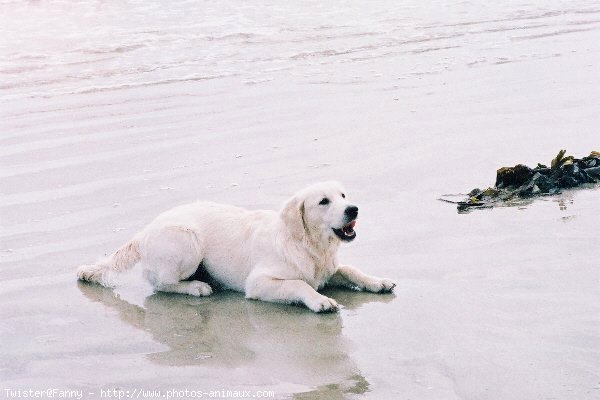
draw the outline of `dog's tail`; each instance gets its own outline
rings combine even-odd
[[[99,260],[97,263],[90,265],[82,265],[77,270],[77,276],[79,280],[98,283],[107,287],[113,286],[110,279],[114,273],[122,272],[131,268],[140,260],[139,242],[133,239],[109,256]]]

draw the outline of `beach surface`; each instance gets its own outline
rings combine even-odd
[[[578,158],[600,149],[600,5],[595,1],[504,2],[500,5],[460,1],[350,3],[341,1],[261,4],[181,2],[38,2],[2,1],[0,9],[0,398],[14,398],[12,390],[81,390],[85,398],[101,398],[101,390],[138,390],[249,391],[281,399],[600,399],[600,190],[595,186],[514,206],[461,214],[438,198],[493,185],[497,167],[550,161],[562,147]],[[310,182],[332,179],[342,182],[360,209],[356,241],[341,248],[340,260],[398,283],[393,295],[381,295],[330,289],[325,292],[344,307],[338,314],[314,314],[305,308],[246,300],[240,293],[223,292],[204,298],[152,293],[134,270],[115,291],[76,281],[75,269],[115,250],[163,210],[201,198],[256,209],[278,209],[290,195]]]

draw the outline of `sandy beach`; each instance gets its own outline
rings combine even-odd
[[[197,2],[118,3],[5,1],[0,3],[0,336],[0,398],[16,398],[9,390],[79,389],[85,399],[101,399],[100,390],[134,390],[262,391],[277,399],[513,399],[600,399],[600,262],[598,240],[600,207],[598,186],[566,192],[526,204],[461,214],[438,198],[493,185],[497,167],[550,161],[561,148],[579,158],[600,147],[600,5],[593,1],[505,2],[501,5],[466,2],[353,3],[201,4]],[[203,299],[151,292],[134,270],[116,290],[77,282],[74,269],[116,249],[164,209],[200,199],[257,209],[278,209],[290,195],[308,183],[331,179],[341,181],[360,210],[356,241],[343,247],[339,258],[373,275],[392,278],[398,283],[394,295],[381,295],[332,289],[326,291],[344,307],[338,314],[314,314],[305,308],[251,301],[234,292],[222,292]]]

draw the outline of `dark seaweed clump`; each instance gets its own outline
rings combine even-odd
[[[600,183],[600,152],[592,151],[590,155],[581,159],[577,159],[572,156],[565,156],[566,151],[562,149],[551,162],[550,167],[540,164],[533,168],[520,164],[513,167],[503,167],[497,170],[495,186],[484,190],[474,189],[468,194],[468,198],[464,201],[456,202],[459,212],[475,208],[486,208],[513,200],[528,199],[537,196],[549,195],[561,193],[561,189],[573,188],[586,184]]]

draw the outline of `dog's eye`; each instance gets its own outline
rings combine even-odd
[[[346,197],[344,193],[341,194],[342,198],[345,198]]]
[[[330,203],[330,200],[328,198],[324,198],[318,203],[321,205],[326,205]]]

